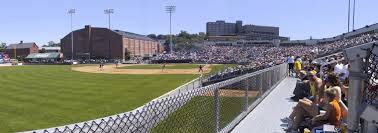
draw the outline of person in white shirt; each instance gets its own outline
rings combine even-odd
[[[287,62],[289,66],[289,76],[292,76],[294,72],[294,57],[289,55],[287,58]]]
[[[344,67],[343,64],[342,65],[339,61],[335,66],[334,68],[334,72],[335,74],[340,75],[342,72]]]
[[[346,65],[343,65],[340,75],[340,80],[343,81],[348,77],[349,77],[349,64],[345,63],[344,64]]]

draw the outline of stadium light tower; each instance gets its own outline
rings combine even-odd
[[[350,29],[350,0],[348,0],[348,29],[347,27],[349,33]]]
[[[77,13],[76,12],[76,10],[75,9],[71,9],[67,12],[70,14],[71,22],[70,21],[71,25],[71,62],[73,65],[73,54],[74,56],[73,51],[73,45],[74,43],[73,36],[74,38],[73,33],[73,14]]]
[[[170,18],[170,53],[174,52],[173,51],[173,47],[172,44],[173,46],[172,35],[172,13],[174,13],[176,9],[176,6],[170,5],[172,6],[166,6],[166,8],[165,8],[167,13],[169,14]]]
[[[105,8],[104,13],[108,15],[108,27],[110,31],[111,27],[111,18],[110,20],[111,17],[111,13],[112,15],[114,13],[114,9],[106,9]]]
[[[355,27],[355,6],[356,2],[357,1],[353,0],[353,11],[352,24],[352,30],[356,29],[355,28],[354,25]]]

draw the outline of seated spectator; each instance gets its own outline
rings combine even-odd
[[[319,78],[317,76],[315,71],[310,71],[308,76],[310,81],[310,95],[309,99],[314,100],[318,97],[315,96],[319,94],[318,93],[321,88],[322,84],[322,80]]]
[[[349,78],[345,78],[344,83],[343,81],[341,86],[342,96],[342,101],[347,105],[348,90],[349,88]]]
[[[319,115],[321,108],[322,110],[325,104],[326,104],[324,99],[323,98],[322,93],[324,96],[324,91],[320,91],[316,91],[317,94],[315,94],[317,100],[313,101],[310,100],[306,98],[300,99],[298,103],[293,109],[293,111],[288,118],[284,119],[290,122],[292,122],[292,125],[285,131],[298,131],[299,127],[302,122],[304,122],[305,118],[308,117],[312,118],[318,115]],[[324,85],[330,89],[335,90],[336,94],[335,98],[338,102],[341,101],[341,90],[339,86],[340,84],[337,76],[333,74],[330,74],[327,79]],[[312,75],[314,75],[315,74],[311,74],[313,82],[317,77]],[[320,90],[323,90],[321,89],[317,88]],[[319,87],[319,85],[316,86]]]
[[[307,77],[306,71],[301,71],[299,77],[300,78],[297,82],[296,86],[293,92],[294,96],[290,98],[294,101],[298,101],[298,100],[303,98],[309,96],[310,90],[310,84],[308,80],[308,75]]]
[[[314,133],[316,129],[319,129],[321,128],[323,124],[330,124],[335,126],[336,127],[340,127],[341,121],[341,115],[342,115],[340,106],[338,101],[337,100],[337,90],[333,89],[327,89],[325,92],[325,96],[324,96],[326,103],[324,107],[326,111],[325,114],[319,114],[312,118],[311,123],[311,127],[318,127],[316,128],[312,129]],[[319,128],[318,126],[319,126],[321,127]]]

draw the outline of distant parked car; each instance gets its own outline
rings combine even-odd
[[[12,65],[18,65],[18,60],[16,59],[11,59],[10,61]]]

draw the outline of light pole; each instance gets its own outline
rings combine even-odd
[[[166,12],[169,13],[170,19],[170,51],[171,55],[173,51],[173,47],[172,44],[173,46],[172,35],[172,13],[174,13],[176,9],[176,6],[166,6]]]
[[[354,0],[353,1],[353,11],[352,24],[352,30],[354,30],[355,22],[355,5],[356,1]]]
[[[111,30],[111,20],[110,17],[111,19],[111,14],[115,13],[114,12],[114,9],[106,9],[105,8],[104,13],[108,15],[108,29]],[[111,58],[111,48],[110,43],[111,43],[109,39],[108,42],[108,59]]]
[[[350,30],[350,0],[348,0],[348,33]]]
[[[114,9],[106,9],[105,8],[104,13],[108,15],[108,27],[110,31],[111,27],[111,18],[110,20],[111,17],[111,13],[112,15],[114,13]]]
[[[71,20],[71,62],[73,65],[73,57],[74,59],[73,48],[74,41],[73,36],[74,38],[73,31],[73,13],[74,15],[76,11],[74,10],[76,9],[71,9],[67,12],[70,14]]]

